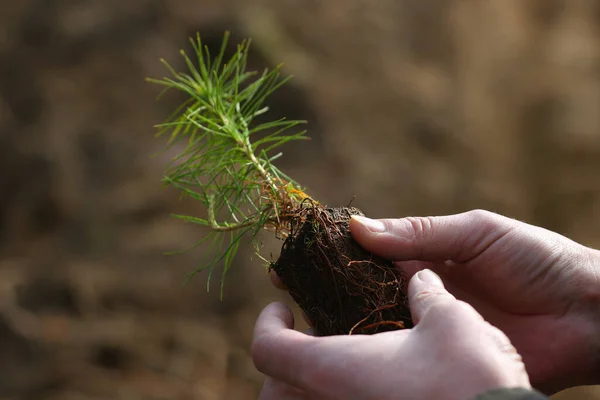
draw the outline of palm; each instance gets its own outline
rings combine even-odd
[[[524,236],[521,232],[512,230],[488,246],[475,256],[460,263],[400,262],[399,266],[406,270],[409,274],[423,268],[432,268],[441,275],[449,291],[459,299],[469,302],[491,323],[504,331],[524,358],[532,383],[549,392],[554,392],[561,387],[560,379],[573,370],[582,351],[582,332],[578,329],[577,316],[569,312],[578,298],[577,293],[585,278],[581,272],[586,266],[576,264],[577,257],[569,257],[578,245],[550,232],[535,227],[543,234],[544,241],[530,234]]]
[[[520,359],[506,336],[483,320],[473,308],[455,300],[445,289],[432,273],[424,273],[412,280],[407,291],[413,316],[419,319],[419,325],[413,329],[367,335],[343,335],[314,338],[293,330],[294,322],[290,309],[280,304],[272,304],[263,310],[256,324],[252,351],[255,364],[267,377],[259,400],[291,399],[300,400],[343,399],[434,398],[465,399],[497,387],[529,387],[529,381]],[[431,379],[422,379],[426,372]]]

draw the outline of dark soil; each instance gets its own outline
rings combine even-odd
[[[294,300],[306,314],[313,325],[316,335],[323,336],[346,334],[370,334],[413,327],[406,296],[406,277],[388,260],[376,256],[366,251],[357,244],[352,237],[349,228],[350,215],[365,215],[357,208],[321,208],[316,206],[303,209],[302,214],[293,224],[291,232],[284,242],[280,258],[271,266],[288,290]]]

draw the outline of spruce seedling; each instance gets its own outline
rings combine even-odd
[[[306,132],[297,128],[306,121],[282,119],[259,123],[257,117],[268,113],[267,98],[291,78],[281,78],[281,66],[259,73],[247,70],[250,41],[243,41],[229,59],[225,58],[229,37],[227,32],[219,51],[214,58],[199,36],[190,40],[194,53],[193,59],[181,50],[188,72],[177,72],[168,62],[161,60],[172,76],[148,81],[185,94],[187,98],[164,123],[158,125],[158,136],[168,135],[167,149],[174,148],[179,152],[167,167],[164,182],[196,200],[204,211],[204,216],[175,215],[179,219],[206,227],[209,232],[193,246],[207,245],[208,260],[190,274],[190,278],[201,271],[208,270],[207,291],[216,266],[222,263],[221,296],[226,275],[231,266],[242,239],[249,237],[259,249],[258,233],[266,229],[284,241],[278,262],[269,262],[269,268],[275,270],[292,296],[312,321],[317,334],[325,335],[354,333],[359,331],[369,333],[405,327],[411,323],[405,296],[404,278],[389,261],[381,259],[363,250],[352,240],[349,230],[349,219],[352,214],[363,214],[356,208],[327,208],[310,197],[300,185],[281,171],[274,163],[281,156],[280,147],[287,143],[307,139]]]

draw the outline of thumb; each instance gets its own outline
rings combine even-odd
[[[485,211],[477,210],[454,215],[433,217],[412,217],[396,219],[383,219],[375,220],[359,216],[352,216],[350,226],[354,239],[367,250],[386,258],[396,261],[416,260],[433,262],[450,260],[460,264],[476,257],[515,227],[515,220]]]
[[[423,317],[428,310],[435,305],[440,305],[440,303],[451,303],[456,301],[456,298],[446,290],[442,281],[438,275],[427,268],[416,273],[411,279],[408,286],[408,292],[409,304],[413,321],[416,325]]]

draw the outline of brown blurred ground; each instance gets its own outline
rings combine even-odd
[[[245,248],[227,282],[224,302],[219,301],[217,286],[207,295],[204,275],[182,288],[183,277],[197,265],[198,252],[165,258],[162,253],[191,245],[203,232],[170,218],[169,212],[195,212],[193,203],[178,201],[176,192],[160,190],[161,171],[167,157],[150,158],[164,144],[153,138],[153,127],[178,101],[174,96],[156,104],[157,88],[143,82],[146,76],[163,76],[159,56],[178,63],[178,51],[197,30],[214,46],[227,28],[238,38],[254,38],[253,64],[259,67],[284,61],[296,80],[272,99],[274,117],[309,118],[312,141],[288,149],[281,166],[305,185],[315,197],[329,204],[345,204],[356,194],[355,204],[373,217],[453,213],[475,208],[486,208],[553,229],[591,246],[600,246],[600,11],[600,2],[593,0],[416,1],[216,0],[23,0],[1,2],[0,16],[0,399],[128,400],[149,399],[254,399],[262,378],[253,368],[248,351],[255,316],[269,301],[288,298],[272,289],[260,263]],[[576,398],[599,398],[590,391]],[[278,250],[273,242],[266,249]]]

